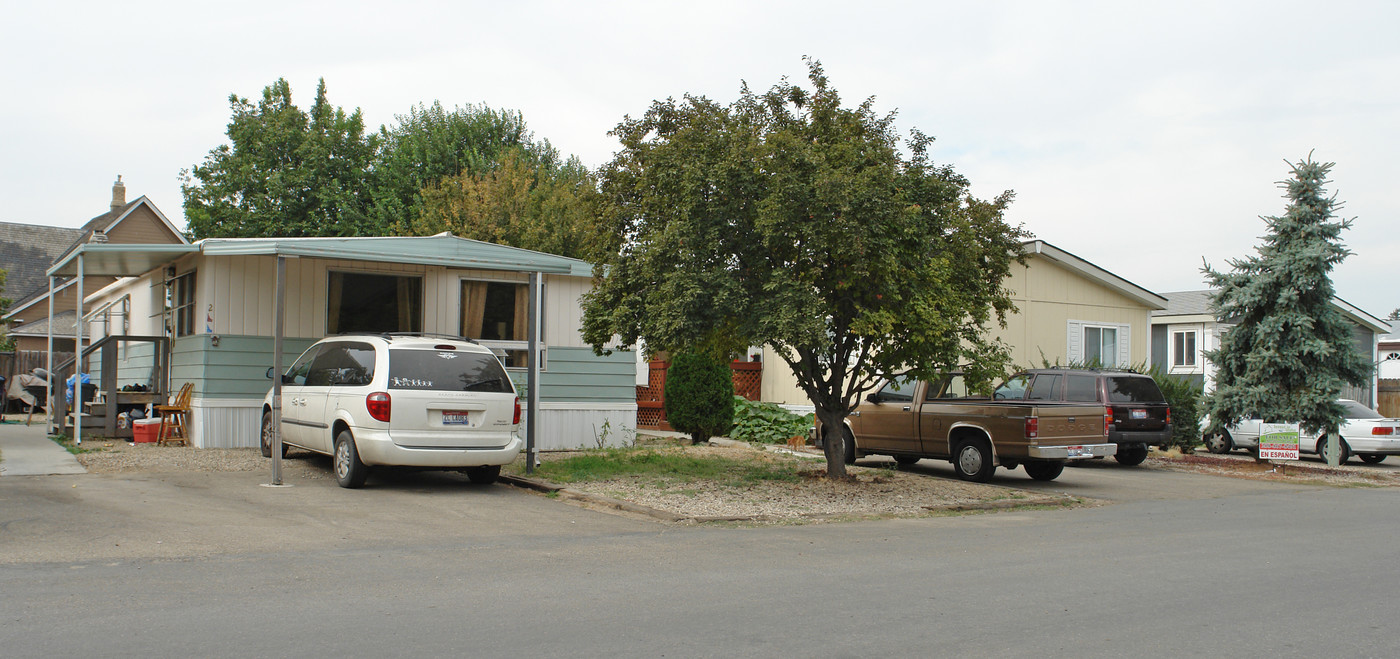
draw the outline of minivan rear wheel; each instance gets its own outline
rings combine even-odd
[[[273,414],[269,411],[263,414],[261,428],[260,443],[261,453],[263,457],[272,457],[273,432]],[[285,458],[288,450],[287,444],[284,441],[281,445],[281,457]]]
[[[501,469],[501,465],[490,465],[469,468],[465,470],[466,475],[471,483],[479,485],[487,485],[495,483],[499,476]]]
[[[347,429],[339,433],[336,438],[333,461],[336,477],[339,485],[346,488],[359,488],[364,484],[367,478],[369,469],[359,458],[353,437]]]

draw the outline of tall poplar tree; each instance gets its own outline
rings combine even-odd
[[[1256,417],[1272,422],[1299,423],[1303,432],[1335,435],[1343,418],[1343,408],[1337,403],[1343,384],[1364,385],[1374,367],[1354,349],[1350,326],[1332,301],[1335,293],[1329,273],[1351,253],[1341,242],[1341,232],[1351,226],[1351,220],[1338,220],[1333,213],[1341,206],[1325,189],[1333,163],[1317,163],[1310,158],[1291,165],[1292,177],[1279,183],[1289,201],[1283,216],[1263,218],[1269,229],[1255,256],[1229,262],[1232,271],[1223,274],[1206,266],[1203,270],[1215,291],[1212,301],[1217,320],[1232,326],[1223,336],[1219,349],[1206,354],[1216,367],[1215,388],[1206,402],[1213,434],[1245,418]]]

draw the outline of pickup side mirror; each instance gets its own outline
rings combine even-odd
[[[878,391],[873,393],[868,394],[866,398],[867,401],[874,404],[879,404],[883,402],[883,398]]]

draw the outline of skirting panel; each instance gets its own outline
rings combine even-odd
[[[538,416],[540,431],[537,437],[538,449],[544,451],[586,448],[630,446],[635,442],[637,411],[636,403],[599,404],[554,402],[542,403]],[[195,446],[201,448],[258,448],[261,420],[261,401],[217,399],[194,399],[191,406],[190,434]],[[522,412],[521,437],[526,433],[525,416]]]

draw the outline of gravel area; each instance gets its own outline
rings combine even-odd
[[[120,440],[87,440],[82,444],[87,451],[76,455],[77,459],[89,473],[228,472],[251,471],[271,471],[271,460],[263,457],[258,449],[200,449],[178,446],[159,446],[148,443],[137,444]],[[284,476],[311,479],[331,479],[329,458],[299,451],[290,451],[282,464]]]

